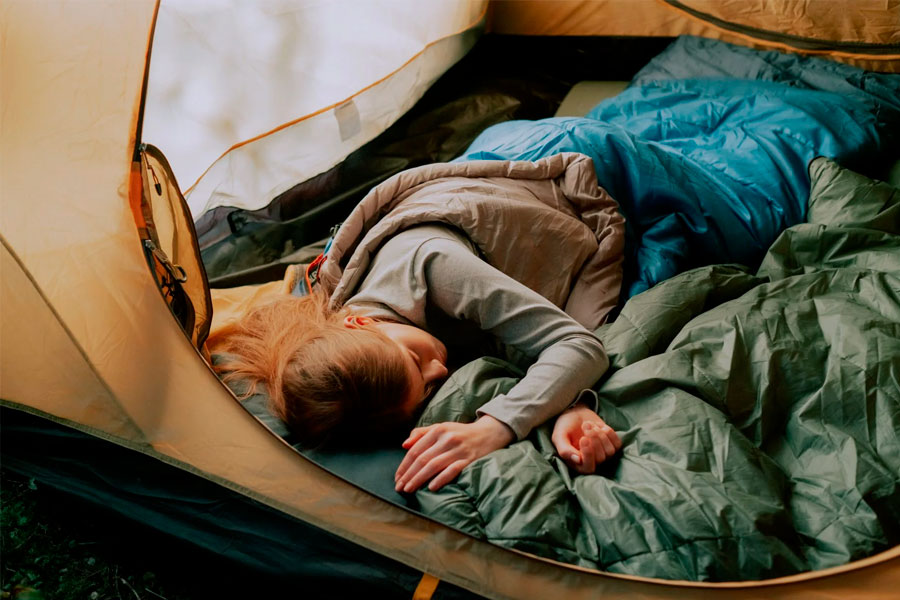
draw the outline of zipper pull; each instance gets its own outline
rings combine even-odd
[[[156,193],[160,196],[162,195],[162,187],[159,180],[146,155],[142,150],[142,156],[144,160],[146,166],[153,180]]]
[[[144,247],[149,251],[164,265],[166,269],[178,282],[183,283],[187,281],[187,275],[185,270],[180,266],[171,262],[165,253],[150,239],[144,239]]]

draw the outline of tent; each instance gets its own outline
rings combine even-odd
[[[212,312],[193,226],[183,210],[176,175],[189,187],[188,200],[195,222],[240,198],[244,209],[258,210],[294,185],[325,174],[396,121],[448,67],[466,52],[484,27],[501,34],[634,36],[694,33],[760,45],[827,54],[884,70],[899,71],[898,11],[879,2],[827,3],[602,1],[550,3],[389,3],[371,12],[359,10],[363,3],[344,2],[338,15],[317,13],[325,22],[340,17],[343,26],[367,31],[378,13],[404,33],[375,32],[385,47],[403,48],[384,63],[361,68],[358,78],[297,106],[224,106],[214,126],[231,130],[229,139],[170,126],[170,130],[208,142],[210,150],[154,140],[169,156],[141,145],[149,140],[148,79],[153,78],[151,54],[165,56],[153,38],[166,10],[151,2],[39,3],[11,0],[0,8],[3,37],[0,208],[1,263],[0,394],[3,406],[3,464],[260,568],[306,577],[344,577],[385,590],[431,592],[439,579],[438,593],[525,598],[568,597],[884,597],[900,584],[900,548],[830,570],[766,581],[703,584],[611,575],[496,547],[378,498],[303,458],[240,405],[210,369],[201,348]],[[298,3],[298,12],[285,10],[293,2],[262,3],[262,16],[242,15],[200,4],[220,19],[200,19],[228,37],[231,19],[264,33],[260,19],[286,14],[297,16],[275,20],[290,39],[299,25],[314,23],[318,3]],[[258,81],[237,78],[227,62],[218,66],[246,89],[260,90]],[[195,505],[213,498],[224,513],[214,519]],[[178,153],[204,158],[179,174]],[[245,130],[231,127],[252,113],[262,115]],[[151,209],[141,202],[154,195],[170,201]],[[239,98],[242,102],[267,98],[261,93]],[[155,234],[142,231],[148,221],[155,223]],[[154,118],[175,119],[158,109]],[[225,542],[240,536],[240,548]],[[264,80],[281,83],[269,72]]]

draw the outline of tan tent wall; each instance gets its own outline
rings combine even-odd
[[[217,379],[172,318],[148,271],[129,206],[131,160],[135,146],[143,75],[155,7],[152,2],[35,3],[30,0],[8,0],[0,6],[2,110],[0,114],[0,270],[0,394],[4,405],[36,413],[146,454],[213,481],[402,562],[482,594],[500,598],[805,598],[885,598],[900,586],[900,549],[840,568],[770,582],[709,585],[666,582],[612,575],[566,566],[492,546],[387,503],[331,475],[301,457],[245,411]]]
[[[771,48],[825,56],[871,70],[900,72],[900,4],[881,0],[684,0],[672,3],[660,0],[518,0],[492,2],[488,28],[491,32],[505,34],[583,36],[645,36],[668,37],[682,35],[696,35],[763,49]],[[829,51],[811,50],[799,40],[768,41],[750,32],[734,32],[697,16],[694,11],[744,30],[754,29],[763,32],[826,42],[853,42],[894,46],[880,55],[838,48]]]

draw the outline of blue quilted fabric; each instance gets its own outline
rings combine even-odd
[[[900,128],[900,76],[870,73],[846,65],[772,51],[762,52],[702,38],[681,37],[637,74],[628,90],[597,105],[586,117],[503,122],[484,131],[458,160],[534,160],[557,152],[581,152],[593,158],[599,182],[619,203],[629,225],[623,300],[689,268],[715,263],[737,262],[754,268],[780,231],[805,220],[810,183],[806,167],[815,156],[827,156],[844,165],[868,172],[885,161],[897,159]]]

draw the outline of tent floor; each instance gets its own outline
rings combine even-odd
[[[353,594],[373,594],[386,598],[410,598],[422,576],[421,572],[303,522],[211,482],[153,458],[31,414],[5,407],[0,410],[0,451],[3,469],[31,478],[66,497],[78,499],[69,507],[74,517],[94,520],[106,539],[130,539],[147,547],[141,551],[165,553],[169,562],[190,562],[207,582],[207,593],[220,588],[225,597],[259,597],[260,593],[302,590],[304,598],[349,596]],[[441,582],[433,598],[459,599],[479,597],[446,582]]]

